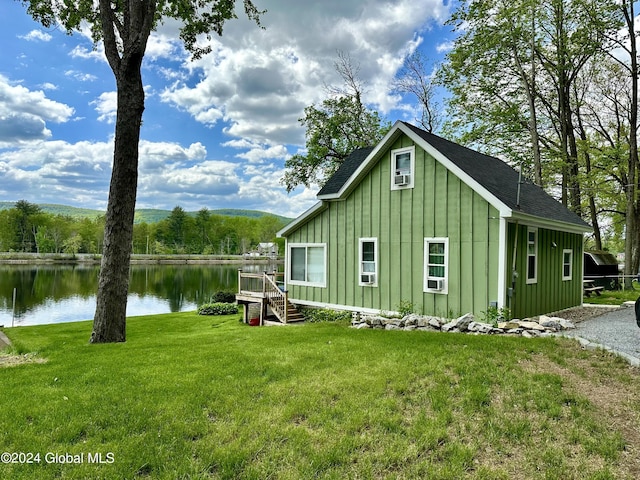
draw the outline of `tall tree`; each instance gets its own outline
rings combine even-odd
[[[41,212],[40,207],[25,200],[20,200],[15,204],[14,208],[16,212],[16,234],[20,251],[25,252],[31,252],[35,250],[36,245],[35,234],[37,231],[37,227],[33,221],[35,216]]]
[[[20,0],[27,8],[28,13],[46,27],[60,25],[70,33],[81,30],[85,24],[89,26],[95,42],[103,41],[106,56],[115,78],[117,93],[117,108],[113,164],[104,234],[104,243],[93,329],[90,340],[94,343],[126,341],[126,310],[134,214],[137,190],[138,162],[138,149],[144,104],[144,95],[141,67],[150,34],[164,18],[174,19],[181,23],[180,36],[186,48],[197,58],[209,52],[211,47],[198,45],[197,40],[202,35],[209,37],[211,31],[221,36],[226,21],[236,17],[234,0]],[[243,0],[245,14],[259,25],[261,13],[250,0]]]
[[[595,128],[610,145],[617,137],[616,133],[625,135],[628,146],[625,165],[619,164],[617,169],[623,173],[617,177],[621,180],[625,203],[624,215],[625,223],[625,285],[631,289],[631,280],[638,272],[640,265],[640,222],[637,218],[640,214],[640,163],[638,149],[638,113],[640,68],[637,49],[638,35],[636,28],[635,2],[631,0],[621,0],[610,4],[611,12],[618,14],[620,21],[604,32],[606,37],[601,50],[609,57],[610,70],[609,81],[606,89],[602,89],[604,101],[601,105],[606,110],[613,110],[615,119],[611,124],[600,119]],[[600,108],[593,112],[593,116],[601,119]],[[611,133],[603,133],[613,127],[618,127]],[[593,14],[592,23],[600,20]]]
[[[542,164],[543,160],[540,147],[537,94],[538,88],[537,64],[534,53],[539,41],[539,26],[535,21],[536,0],[499,0],[491,2],[462,1],[448,23],[454,26],[460,34],[439,73],[438,80],[452,92],[449,103],[450,119],[444,127],[451,136],[458,136],[463,143],[474,144],[490,153],[508,158],[513,162],[521,165],[525,173],[539,185],[543,184]]]
[[[349,154],[357,148],[376,145],[391,126],[382,120],[377,112],[368,108],[363,101],[364,87],[358,75],[358,66],[353,63],[348,55],[340,53],[334,66],[344,82],[341,87],[326,87],[330,97],[322,101],[320,105],[311,105],[305,109],[305,116],[298,121],[306,128],[306,153],[294,155],[285,162],[285,176],[280,180],[289,192],[301,185],[309,187],[313,184],[322,185],[338,168]]]
[[[441,125],[442,121],[442,117],[441,106],[436,99],[436,90],[437,86],[434,80],[434,71],[428,71],[427,67],[428,62],[418,50],[405,59],[403,66],[392,84],[392,90],[399,93],[410,94],[416,97],[421,111],[419,121],[420,125],[427,131],[433,133],[437,132]]]
[[[205,247],[208,243],[207,230],[207,226],[211,217],[210,211],[205,207],[204,207],[198,211],[196,215],[195,221],[198,231],[198,239],[199,253],[204,253]]]
[[[485,150],[491,150],[515,162],[524,164],[537,184],[560,177],[562,202],[578,213],[582,213],[582,205],[575,111],[572,94],[579,74],[590,59],[601,53],[604,33],[615,29],[619,22],[611,7],[614,0],[509,0],[481,1],[463,0],[450,21],[462,32],[449,56],[441,78],[454,94],[450,103],[454,120],[448,126],[464,132],[463,140],[480,142]]]

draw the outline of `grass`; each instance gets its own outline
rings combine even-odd
[[[88,322],[4,329],[14,343],[14,354],[34,353],[47,363],[24,363],[0,369],[0,451],[40,453],[39,464],[0,464],[0,478],[206,479],[407,478],[454,479],[610,479],[638,477],[640,398],[639,372],[604,351],[582,351],[576,342],[564,339],[530,339],[419,332],[399,332],[348,329],[344,323],[319,323],[279,328],[251,328],[238,322],[238,316],[210,317],[183,313],[130,318],[126,344],[88,345],[91,326]],[[48,452],[82,460],[78,464],[62,463]],[[106,463],[95,463],[98,453]]]
[[[622,289],[618,290],[603,290],[600,296],[593,294],[588,297],[584,296],[584,303],[604,305],[620,305],[627,301],[631,301],[635,302],[640,296],[640,286],[638,282],[634,281],[631,289],[627,290]]]

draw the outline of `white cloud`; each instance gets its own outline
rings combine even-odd
[[[452,50],[454,46],[454,42],[452,41],[447,41],[449,42],[444,42],[437,44],[436,49],[437,53],[446,53]]]
[[[384,114],[405,115],[408,110],[401,97],[389,94],[389,84],[405,56],[424,44],[431,22],[442,20],[450,3],[443,0],[325,0],[321,2],[301,2],[297,0],[257,0],[257,6],[268,10],[261,20],[266,29],[259,29],[239,11],[238,19],[227,22],[223,36],[212,39],[212,53],[192,63],[178,41],[178,23],[168,19],[149,39],[143,72],[147,97],[144,134],[166,141],[141,141],[138,207],[168,208],[179,205],[186,209],[234,207],[253,208],[290,216],[298,215],[315,203],[316,188],[298,188],[288,195],[280,183],[286,158],[304,142],[304,128],[298,123],[306,107],[327,97],[325,86],[341,84],[333,65],[339,51],[347,52],[360,67],[360,76],[366,83],[366,102]],[[43,91],[33,91],[0,77],[0,148],[14,148],[11,152],[0,150],[0,198],[27,198],[31,201],[105,207],[113,150],[112,138],[117,99],[101,43],[93,49],[88,28],[61,42],[35,43],[19,42],[26,54],[15,56],[20,78],[28,78]],[[23,72],[43,56],[30,55],[28,48],[50,52],[51,62],[37,65],[29,78]],[[50,125],[74,120],[73,128]],[[78,142],[83,138],[103,138],[104,142]],[[55,101],[45,96],[55,89]],[[45,40],[33,32],[32,40]],[[64,47],[69,56],[58,55]],[[177,109],[167,115],[168,105]],[[43,141],[52,138],[69,141]],[[446,38],[436,37],[443,45]]]
[[[92,74],[75,70],[68,70],[64,72],[65,76],[84,82],[92,82],[97,80],[97,76]]]
[[[253,164],[262,162],[267,159],[284,159],[289,156],[287,149],[284,145],[277,145],[273,146],[267,147],[258,146],[251,148],[248,152],[237,155],[238,158],[242,158],[247,160]]]
[[[40,30],[32,30],[27,34],[23,36],[19,36],[19,38],[29,41],[34,41],[49,42],[53,37],[48,33],[44,32]]]
[[[197,82],[177,82],[161,93],[162,100],[190,113],[198,121],[212,126],[223,119],[227,124],[225,131],[228,135],[266,144],[302,144],[304,131],[298,123],[305,107],[326,97],[323,85],[341,83],[333,67],[338,50],[346,52],[360,65],[361,75],[368,85],[366,101],[385,113],[398,106],[399,97],[389,95],[389,83],[402,64],[404,56],[418,46],[421,40],[419,34],[433,21],[440,21],[446,16],[448,8],[442,0],[401,0],[392,4],[380,1],[358,2],[327,1],[300,4],[297,0],[274,0],[263,18],[264,30],[258,29],[248,21],[231,21],[223,36],[212,40],[212,53],[195,62],[184,64],[184,71],[202,74]]]
[[[89,103],[95,106],[95,110],[99,113],[98,120],[103,121],[111,124],[115,123],[117,108],[117,93],[114,91],[110,92],[104,92],[95,100]]]
[[[50,130],[46,128],[46,122],[62,123],[68,121],[74,113],[74,109],[67,105],[47,98],[43,91],[32,91],[21,85],[14,85],[5,77],[0,74],[0,146],[6,147],[23,142],[49,138],[51,134]]]
[[[94,48],[90,49],[82,45],[78,45],[72,49],[69,54],[72,58],[76,58],[88,60],[100,61],[104,61],[107,59],[104,55],[104,47],[102,43],[100,43]]]

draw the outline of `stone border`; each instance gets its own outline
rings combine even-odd
[[[537,320],[531,319],[520,320],[516,319],[506,322],[500,322],[496,325],[476,321],[470,312],[453,320],[441,317],[410,314],[402,318],[391,318],[378,315],[369,315],[354,313],[352,320],[352,328],[359,329],[371,328],[388,330],[419,331],[436,331],[454,333],[519,335],[526,338],[545,337],[570,329],[574,329],[575,325],[570,321],[563,318],[541,315]]]

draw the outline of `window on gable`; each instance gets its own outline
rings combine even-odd
[[[564,281],[568,280],[572,280],[573,256],[573,250],[569,249],[564,249],[563,252],[562,280]]]
[[[537,228],[529,227],[527,231],[527,270],[526,283],[529,284],[537,283],[538,248],[538,232]]]
[[[361,238],[359,242],[359,285],[373,286],[377,286],[378,281],[377,278],[378,271],[377,264],[377,238]]]
[[[291,244],[289,247],[289,283],[294,284],[326,287],[326,248],[325,244]]]
[[[413,188],[414,184],[415,168],[415,147],[410,147],[393,150],[391,152],[391,189],[395,190],[407,188]]]
[[[424,292],[447,294],[448,290],[448,238],[425,238],[424,243]]]

